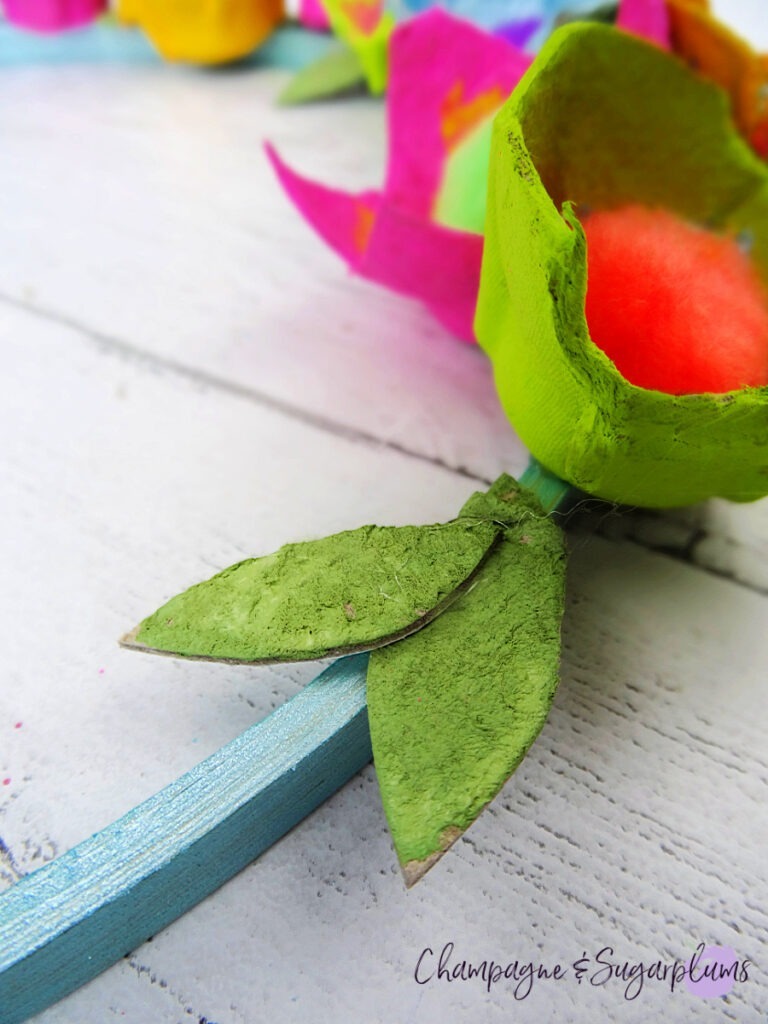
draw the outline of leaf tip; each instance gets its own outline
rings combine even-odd
[[[118,642],[120,647],[135,650],[151,650],[148,646],[138,640],[143,624],[141,623],[123,635]]]
[[[464,830],[456,826],[450,826],[441,831],[438,849],[422,859],[413,859],[401,865],[401,870],[407,890],[411,888],[441,859],[443,855],[463,833]]]

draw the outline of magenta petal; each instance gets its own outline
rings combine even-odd
[[[101,15],[107,6],[106,0],[5,0],[4,9],[8,21],[18,26],[38,31],[55,31],[73,28],[87,24]]]
[[[272,146],[266,145],[267,154],[286,193],[321,238],[348,263],[352,270],[361,276],[425,303],[436,318],[453,333],[467,341],[474,341],[473,321],[479,283],[483,241],[482,236],[439,226],[396,209],[374,191],[354,195],[317,184],[296,173],[283,162]]]
[[[474,342],[473,322],[478,293],[483,242],[481,235],[453,230],[414,217],[393,207],[389,202],[382,202],[370,239],[370,243],[359,271],[362,275],[391,289],[424,302],[436,318],[454,334],[466,341]]]
[[[387,100],[390,135],[390,159],[384,192],[367,191],[355,195],[317,184],[293,172],[269,146],[267,152],[283,188],[312,227],[359,275],[421,301],[448,330],[467,341],[474,341],[473,320],[479,285],[483,240],[481,234],[450,228],[432,221],[432,214],[450,156],[501,107],[533,59],[516,47],[436,8],[399,26],[392,35],[390,51],[390,81]],[[486,188],[484,179],[476,187]]]
[[[330,23],[327,13],[320,0],[301,0],[299,14],[300,21],[309,28],[316,30],[330,30]]]
[[[265,149],[280,182],[288,196],[320,237],[354,269],[358,270],[361,261],[366,252],[380,200],[379,193],[367,191],[356,195],[327,187],[314,182],[298,174],[285,164],[270,144],[265,144]]]
[[[429,219],[441,181],[445,162],[450,152],[450,120],[458,108],[468,110],[485,96],[490,99],[498,93],[497,107],[506,99],[533,59],[506,41],[436,8],[400,25],[392,35],[390,46],[390,74],[387,98],[390,154],[385,193],[398,208]]]
[[[670,49],[669,26],[669,18],[664,0],[621,0],[616,22],[617,27],[625,31],[641,37],[655,43],[664,49]]]

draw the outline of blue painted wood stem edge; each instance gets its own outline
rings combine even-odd
[[[164,62],[140,30],[114,24],[101,22],[82,28],[47,34],[25,31],[0,19],[0,69],[33,65],[103,65],[115,63],[126,65],[160,67]],[[226,73],[230,67],[239,68],[245,66],[278,68],[295,71],[321,58],[337,45],[337,40],[329,34],[310,31],[292,23],[280,27],[254,52],[235,64],[214,66],[219,73]]]
[[[18,1024],[80,987],[198,903],[263,852],[349,780],[372,758],[365,692],[367,653],[338,660],[283,706],[170,785],[97,834],[18,882],[0,897],[0,1024]],[[537,494],[547,514],[564,507],[573,491],[533,460],[519,482]]]
[[[331,795],[372,759],[365,698],[366,654],[340,659],[275,712],[116,822],[47,865],[26,876],[0,897],[0,1022],[18,1024],[90,980],[203,899],[259,855]]]

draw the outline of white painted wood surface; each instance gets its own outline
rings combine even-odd
[[[298,166],[330,181],[363,186],[379,181],[384,150],[381,108],[367,99],[284,112],[270,105],[285,76],[274,71],[224,75],[125,67],[14,70],[0,74],[0,462],[2,654],[0,705],[0,878],[4,885],[102,827],[248,727],[314,676],[317,665],[243,669],[144,658],[117,649],[116,637],[177,590],[246,555],[365,522],[429,522],[452,514],[478,480],[521,470],[526,456],[498,410],[482,354],[447,338],[417,307],[348,277],[293,214],[266,170],[259,142],[267,134]],[[579,519],[571,532],[572,561],[561,689],[552,715],[533,751],[499,798],[424,882],[406,894],[394,860],[371,768],[213,897],[96,981],[37,1018],[43,1024],[135,1024],[378,1021],[734,1021],[758,1024],[768,1017],[766,965],[766,634],[766,502],[745,508],[716,503],[672,515],[618,518],[602,509]],[[686,959],[699,941],[730,946],[757,965],[723,1002],[648,982],[636,1001],[624,1001],[621,984],[542,983],[521,1003],[504,982],[487,993],[479,982],[415,984],[418,953],[454,941],[459,959],[565,963],[612,945],[621,960]],[[646,550],[669,547],[690,561]]]

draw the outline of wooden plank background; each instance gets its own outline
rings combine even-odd
[[[0,73],[0,452],[2,679],[0,690],[0,881],[4,886],[98,830],[246,729],[314,677],[318,665],[241,669],[146,658],[117,649],[116,638],[171,594],[245,556],[365,522],[429,522],[450,516],[476,485],[525,466],[525,453],[498,408],[485,358],[447,336],[416,306],[350,277],[295,216],[268,171],[260,141],[268,136],[298,168],[330,182],[361,188],[380,181],[385,149],[382,105],[363,98],[286,112],[272,106],[285,72],[201,73],[164,66],[16,68]],[[622,515],[606,507],[583,508],[568,528],[572,554],[561,688],[552,715],[533,751],[496,801],[438,867],[410,893],[400,882],[371,767],[231,883],[96,981],[37,1018],[43,1024],[136,1024],[370,1021],[735,1021],[756,1024],[767,1019],[765,842],[768,506],[713,503],[676,513]],[[625,1001],[619,984],[542,983],[520,1002],[509,984],[415,983],[419,952],[454,941],[457,959],[567,963],[611,945],[622,960],[686,959],[700,941],[732,947],[756,966],[726,999],[703,1000],[649,981],[636,1001]],[[727,12],[758,28],[759,4],[735,4]]]

